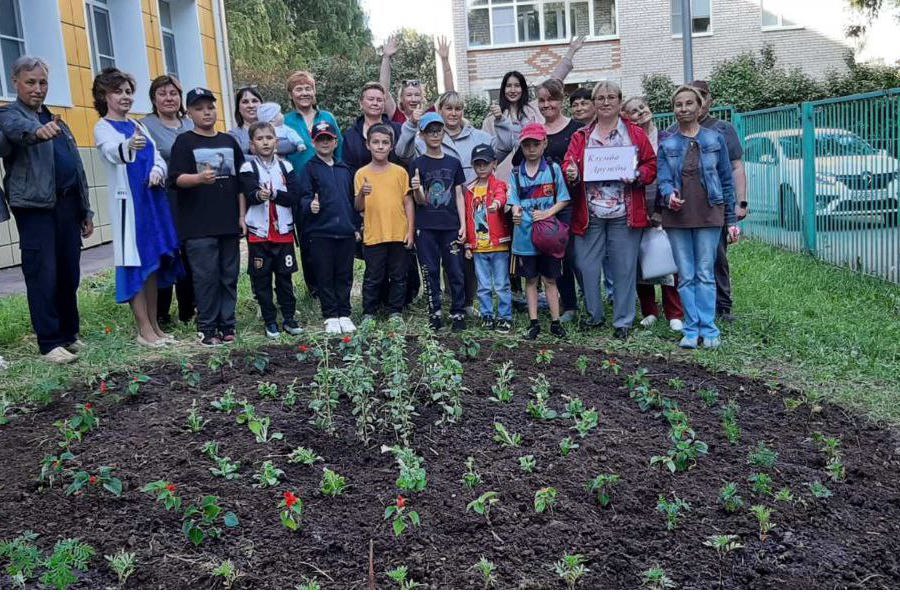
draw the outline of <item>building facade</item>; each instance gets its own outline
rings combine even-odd
[[[517,69],[535,84],[550,74],[565,54],[570,37],[585,34],[587,42],[574,60],[574,70],[565,83],[587,83],[609,78],[620,83],[626,94],[640,93],[642,75],[662,72],[678,83],[683,79],[681,0],[452,0],[454,33],[459,90],[471,94],[496,93],[504,72]],[[707,78],[717,62],[742,52],[759,50],[765,45],[771,45],[781,65],[801,67],[807,73],[818,77],[831,69],[844,70],[846,52],[854,47],[843,33],[850,15],[846,0],[692,0],[692,35],[695,78]]]
[[[83,243],[87,247],[111,241],[105,173],[93,141],[93,127],[99,117],[92,106],[92,85],[95,74],[107,66],[115,66],[133,75],[137,84],[133,111],[137,114],[150,113],[149,84],[153,78],[168,73],[178,77],[185,89],[201,86],[211,89],[219,98],[219,127],[225,129],[233,112],[225,15],[222,0],[0,0],[0,104],[16,99],[10,76],[10,66],[15,59],[24,54],[41,56],[50,66],[50,84],[46,104],[70,126],[77,141],[90,186],[91,204],[95,213],[95,233]],[[0,268],[18,264],[20,260],[17,230],[13,220],[0,224]]]

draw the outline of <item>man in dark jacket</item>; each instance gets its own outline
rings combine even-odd
[[[80,277],[81,237],[88,238],[93,232],[93,213],[90,209],[87,180],[74,137],[66,124],[43,105],[47,94],[49,68],[42,59],[23,55],[13,63],[11,73],[17,96],[16,101],[0,109],[0,126],[10,145],[9,155],[4,159],[5,175],[3,183],[19,234],[22,266],[31,318],[41,354],[49,363],[64,364],[76,360],[76,353],[86,346],[78,337],[79,327],[77,293]]]

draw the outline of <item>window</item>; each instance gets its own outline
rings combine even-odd
[[[159,0],[159,13],[165,66],[167,74],[178,77],[178,65],[174,30],[171,7],[169,2],[165,0]]]
[[[692,34],[707,33],[711,31],[711,4],[712,0],[691,0]],[[670,0],[671,4],[671,30],[673,35],[682,35],[682,0]]]
[[[762,18],[762,29],[787,28],[798,27],[796,23],[787,19],[777,7],[778,3],[772,0],[765,2],[761,0]],[[767,9],[766,4],[769,5]]]
[[[0,0],[0,12],[4,17],[0,22],[0,69],[2,69],[2,77],[0,77],[0,97],[15,97],[10,71],[13,62],[25,53],[25,44],[21,16],[19,12],[18,0]]]
[[[95,73],[105,68],[117,66],[116,65],[110,14],[107,0],[86,0],[87,22],[92,49],[92,63]]]
[[[617,33],[617,13],[615,0],[467,0],[468,47],[482,47],[525,43],[558,42],[568,41],[573,35],[585,35],[591,37],[615,37]]]

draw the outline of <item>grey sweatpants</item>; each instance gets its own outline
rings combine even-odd
[[[585,235],[575,237],[575,254],[576,266],[581,273],[586,308],[592,323],[601,323],[605,321],[603,296],[601,290],[604,256],[608,254],[609,275],[613,283],[613,327],[632,327],[636,311],[637,262],[642,230],[630,228],[625,217],[610,219],[591,218]]]

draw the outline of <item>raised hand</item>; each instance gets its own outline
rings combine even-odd
[[[414,126],[418,127],[418,124],[425,112],[420,108],[416,108],[409,119]]]
[[[573,37],[570,43],[567,55],[570,59],[583,47],[585,39],[585,35],[578,35],[580,36]]]
[[[417,190],[421,189],[421,180],[418,167],[416,168],[413,176],[410,182],[410,186],[413,191],[417,191]]]
[[[314,194],[314,197],[310,205],[310,210],[312,214],[318,214],[320,210],[320,204],[318,194]]]
[[[450,43],[445,36],[440,36],[436,38],[437,50],[438,54],[442,59],[447,60],[449,56],[450,47]]]
[[[382,49],[383,56],[390,58],[395,55],[399,48],[399,41],[396,37],[392,35],[385,42]]]

